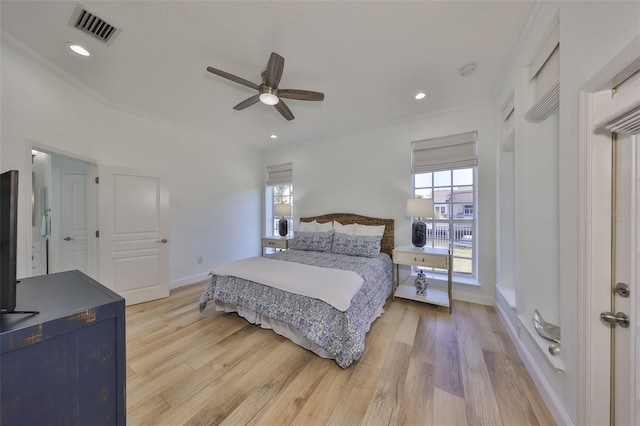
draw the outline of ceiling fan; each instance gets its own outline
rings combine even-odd
[[[260,101],[267,105],[273,105],[283,117],[290,121],[294,119],[294,115],[281,99],[288,99],[312,101],[324,101],[324,94],[319,92],[293,89],[279,89],[278,85],[282,76],[284,65],[284,58],[276,53],[271,53],[266,70],[262,72],[262,84],[259,85],[224,71],[216,69],[212,67],[207,67],[207,71],[232,81],[259,91],[258,94],[250,97],[241,102],[234,107],[235,110],[242,110]]]

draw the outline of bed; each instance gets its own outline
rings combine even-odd
[[[365,344],[365,335],[374,320],[382,315],[384,305],[392,290],[392,266],[391,255],[394,245],[394,220],[341,213],[301,218],[301,228],[306,232],[297,232],[290,249],[259,257],[245,259],[222,266],[214,270],[209,284],[200,298],[199,307],[201,312],[210,304],[218,311],[235,312],[250,322],[272,330],[322,357],[333,359],[341,368],[346,368],[363,355]],[[346,236],[345,225],[352,231],[358,226],[358,235]],[[381,230],[384,224],[383,235],[367,235]]]

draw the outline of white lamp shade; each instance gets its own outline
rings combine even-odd
[[[277,204],[275,205],[274,214],[276,216],[291,216],[291,205],[289,204]]]
[[[429,198],[417,198],[415,199],[409,199],[407,202],[406,216],[411,217],[420,217],[429,218],[433,217],[434,210],[433,199]]]

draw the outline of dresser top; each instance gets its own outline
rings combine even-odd
[[[61,324],[83,321],[87,323],[98,321],[96,316],[102,315],[98,310],[109,305],[120,304],[124,307],[124,299],[115,293],[83,273],[76,270],[21,279],[17,285],[16,294],[16,310],[23,311],[39,311],[39,314],[0,314],[0,331],[3,343],[7,333],[34,328],[42,329],[42,325],[56,320],[64,320]]]

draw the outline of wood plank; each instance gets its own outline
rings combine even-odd
[[[412,358],[417,358],[423,362],[432,365],[436,365],[436,354],[440,348],[437,345],[437,333],[438,317],[433,315],[429,315],[422,312],[416,330],[413,343]]]
[[[501,425],[502,422],[498,405],[494,393],[488,370],[484,361],[482,349],[476,336],[466,332],[458,333],[458,340],[460,355],[460,362],[464,391],[464,396],[468,423],[473,425],[480,424]]]
[[[436,325],[437,333],[437,344],[438,350],[435,357],[435,387],[452,394],[463,398],[465,394],[463,383],[458,341],[455,324],[452,318],[439,317]]]
[[[274,368],[269,364],[260,362],[236,380],[221,387],[221,391],[214,400],[210,401],[193,416],[188,423],[204,425],[221,424],[235,425],[240,424],[249,424],[253,422],[259,422],[265,410],[280,398],[278,397],[284,388],[295,379],[315,355],[303,349],[296,350],[283,360],[283,364],[288,368]]]
[[[390,343],[393,339],[397,325],[393,325],[388,323],[381,322],[376,325],[376,334],[370,343],[370,348],[363,357],[357,364],[350,367],[355,369],[343,392],[340,400],[329,419],[330,423],[339,424],[346,421],[346,419],[341,417],[347,414],[351,423],[357,415],[359,424],[366,411],[377,382],[382,370],[388,349]]]
[[[434,366],[426,363],[412,356],[407,373],[407,378],[400,401],[400,406],[397,424],[410,426],[431,424],[434,407],[434,376],[435,370]]]
[[[127,423],[133,425],[137,425],[154,424],[153,419],[160,415],[169,411],[172,407],[159,395],[157,395],[152,398],[146,400],[145,403],[139,406],[129,406],[129,401],[127,401]]]
[[[399,342],[394,342],[388,353],[384,366],[377,384],[364,416],[362,423],[366,425],[371,424],[395,424],[399,413],[400,403],[407,377],[407,370],[411,353],[411,347],[405,343]]]
[[[362,358],[344,371],[334,361],[322,359],[268,330],[249,324],[237,315],[217,312],[210,307],[202,313],[198,312],[197,301],[207,284],[203,283],[172,291],[169,298],[127,307],[127,421],[134,425],[224,424],[228,425],[247,424],[346,425],[391,423],[400,425],[483,424],[553,425],[553,420],[493,308],[457,301],[452,316],[445,309],[401,299],[386,303],[384,315],[372,324]]]
[[[290,380],[278,393],[278,398],[258,413],[248,424],[263,425],[281,425],[290,424],[308,401],[314,389],[318,384],[329,369],[338,368],[333,361],[311,355],[310,359],[297,375]]]
[[[536,416],[523,391],[515,371],[508,361],[507,356],[484,350],[483,353],[484,357],[493,387],[503,424],[508,425],[520,423],[531,424],[537,424]]]
[[[465,402],[464,399],[436,388],[434,391],[434,399],[433,404],[434,408],[433,413],[432,424],[436,426],[442,425],[459,426],[465,426],[472,423],[467,422]],[[479,423],[482,424],[491,425],[491,423]],[[519,425],[523,423],[515,423]]]
[[[420,317],[418,310],[414,309],[404,309],[403,314],[399,322],[404,326],[398,327],[396,332],[395,339],[400,342],[405,343],[412,346],[415,340],[416,332],[418,325]]]
[[[335,364],[325,372],[322,378],[316,385],[308,399],[296,417],[293,419],[292,424],[303,425],[318,425],[327,424],[332,413],[342,397],[342,393],[356,368],[350,368],[343,370]]]

